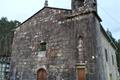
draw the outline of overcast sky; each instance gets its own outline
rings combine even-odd
[[[31,16],[36,12],[41,9],[44,5],[44,1],[46,0],[0,0],[0,17],[6,17],[10,20],[17,20],[21,22],[25,21],[25,20]],[[112,32],[113,36],[117,39],[120,39],[120,14],[119,16],[120,12],[120,0],[98,0],[98,10],[99,16],[102,18],[103,22],[102,20],[103,27],[106,29],[104,30],[108,29]],[[71,8],[71,0],[49,0],[49,6],[54,7],[67,8]]]

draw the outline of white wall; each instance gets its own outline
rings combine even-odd
[[[101,63],[103,69],[103,73],[105,73],[105,80],[111,80],[110,78],[110,74],[112,74],[112,80],[117,80],[118,80],[118,76],[119,76],[117,65],[116,56],[115,52],[116,54],[116,49],[114,49],[110,42],[109,42],[103,33],[100,28],[100,24],[98,20],[99,19],[96,19],[97,23],[96,21],[97,25],[96,23],[97,27],[96,30],[97,28],[97,39],[99,46],[99,47],[101,51],[100,50],[101,60],[102,58]],[[105,50],[106,48],[107,52],[108,61],[106,61]],[[112,62],[112,54],[114,59],[114,65]]]

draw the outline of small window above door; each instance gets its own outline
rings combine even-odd
[[[44,42],[40,43],[40,45],[38,47],[38,51],[46,51],[46,42]]]

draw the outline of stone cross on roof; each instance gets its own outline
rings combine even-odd
[[[45,0],[44,6],[47,7],[48,7],[48,0]]]

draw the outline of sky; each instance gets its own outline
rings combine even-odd
[[[0,18],[3,17],[7,17],[9,21],[10,20],[17,20],[21,22],[25,21],[28,18],[38,11],[45,6],[44,5],[45,0],[0,0]],[[120,14],[119,16],[120,12],[120,0],[97,0],[98,4],[98,13],[102,20],[102,24],[105,30],[107,30],[107,29],[112,32],[113,37],[117,39],[120,39]],[[71,8],[71,0],[48,0],[49,2],[49,6],[52,7],[64,8],[69,9]]]

